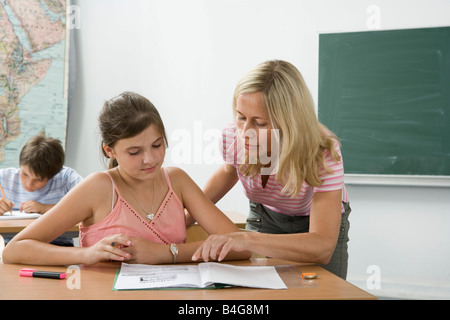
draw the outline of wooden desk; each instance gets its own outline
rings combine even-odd
[[[19,219],[15,220],[0,220],[0,234],[5,233],[18,233],[21,231],[36,220],[37,219]],[[78,225],[77,225],[66,231],[74,232],[78,232],[79,230]]]
[[[311,299],[376,299],[375,297],[334,275],[319,266],[311,265],[304,265],[281,260],[262,258],[254,258],[250,260],[226,262],[237,265],[278,265],[280,275],[288,287],[287,290],[258,289],[237,287],[221,289],[166,290],[112,291],[116,271],[120,263],[103,263],[92,266],[81,266],[79,271],[80,289],[69,289],[67,284],[74,284],[75,273],[71,273],[66,280],[60,280],[19,277],[18,273],[21,268],[33,268],[32,266],[0,264],[0,300],[11,299],[55,299],[59,300],[78,299],[103,299],[107,300],[128,299],[167,300],[221,300],[225,303],[229,300],[288,300]],[[301,272],[318,272],[318,278],[302,285]],[[39,267],[33,267],[40,270],[66,272],[66,267]]]

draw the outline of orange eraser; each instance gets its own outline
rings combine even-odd
[[[307,279],[314,279],[318,277],[317,273],[303,273],[301,274],[302,278]]]

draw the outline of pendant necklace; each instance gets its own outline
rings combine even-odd
[[[153,210],[154,210],[155,194],[156,182],[156,178],[155,176],[153,188],[152,204],[151,211],[149,211],[147,212],[143,207],[134,194],[131,188],[128,184],[123,178],[120,172],[119,167],[117,171],[118,171],[119,175],[124,183],[125,183],[134,199],[138,204],[144,213],[147,219],[151,220],[150,221],[154,219],[155,214]]]

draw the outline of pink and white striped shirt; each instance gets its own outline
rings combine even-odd
[[[337,162],[333,161],[330,153],[327,149],[324,152],[326,163],[329,169],[333,170],[333,173],[329,173],[323,169],[319,175],[320,179],[324,182],[321,186],[313,187],[304,182],[300,191],[297,196],[293,198],[281,192],[284,186],[275,178],[275,174],[270,175],[265,186],[263,188],[261,173],[254,177],[245,176],[238,170],[240,163],[237,159],[241,159],[243,151],[242,148],[237,147],[237,131],[235,122],[231,122],[222,130],[222,144],[223,158],[225,162],[235,167],[239,178],[244,188],[244,191],[249,200],[262,204],[266,207],[273,211],[291,216],[306,216],[310,214],[313,193],[342,190],[342,202],[349,202],[347,191],[344,184],[344,171],[342,158],[340,148],[337,140],[334,144],[335,149],[341,157],[341,161]],[[341,212],[345,211],[342,204]]]

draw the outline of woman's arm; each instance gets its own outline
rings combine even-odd
[[[239,180],[236,172],[236,168],[229,164],[223,164],[210,178],[206,183],[203,189],[204,194],[209,198],[213,204],[217,203],[237,182]]]
[[[195,253],[193,256],[193,261],[201,258],[207,262],[209,258],[221,260],[226,255],[229,250],[233,250],[237,251],[246,250],[262,255],[288,260],[300,262],[310,262],[324,264],[328,263],[333,253],[338,237],[341,218],[341,190],[328,192],[314,193],[310,215],[310,229],[308,233],[290,234],[267,234],[255,232],[240,232],[223,235],[214,235],[209,237]]]
[[[202,228],[209,234],[220,234],[240,231],[237,227],[223,212],[219,210],[194,182],[183,170],[176,168],[171,168],[170,174],[177,179],[171,179],[173,187],[178,193],[185,207]],[[201,241],[194,243],[187,243],[180,246],[180,252],[184,251],[181,258],[185,257],[185,261],[191,261],[191,257],[200,245]],[[248,252],[230,252],[226,259],[246,259],[252,255]],[[233,181],[229,180],[227,186],[227,191],[238,181],[233,179]],[[225,183],[221,187],[209,194],[215,194],[217,199],[219,189],[223,192]],[[219,173],[210,178],[210,182],[217,178],[218,175],[229,174],[224,172]]]
[[[231,165],[227,164],[223,164],[218,170],[216,170],[206,183],[203,191],[207,198],[214,204],[218,202],[238,181],[238,177],[236,172],[236,168]],[[188,211],[186,214],[186,226],[189,226],[195,223],[196,221]]]

